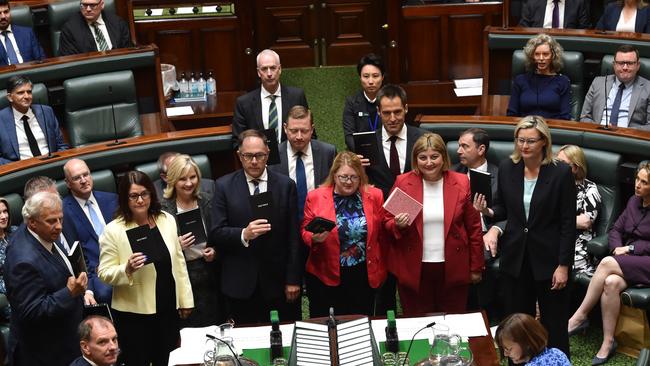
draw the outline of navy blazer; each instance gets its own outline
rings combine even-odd
[[[82,246],[88,269],[88,289],[93,291],[98,302],[105,302],[110,304],[112,294],[111,287],[100,281],[97,275],[97,267],[99,264],[99,258],[100,250],[98,242],[98,237],[90,221],[77,201],[71,193],[63,198],[64,227],[72,227],[76,235],[68,245],[72,245],[74,241],[78,240]],[[114,215],[118,207],[118,195],[112,192],[92,191],[106,224],[112,221]],[[66,235],[66,241],[70,239]]]
[[[336,147],[331,144],[312,139],[310,143],[312,151],[314,168],[314,182],[315,188],[319,187],[329,174],[330,169],[336,156]],[[269,167],[270,169],[287,176],[289,175],[289,169],[287,147],[288,142],[284,141],[279,145],[280,159],[280,163]]]
[[[64,24],[61,29],[59,52],[60,56],[90,52],[96,52],[98,51],[95,39],[85,19],[78,10]],[[108,11],[102,11],[102,19],[104,20],[112,45],[112,49],[125,48],[132,46],[131,38],[128,24],[120,17]]]
[[[566,0],[564,8],[564,14],[563,29],[587,29],[591,27],[588,11],[588,7],[584,0]],[[522,7],[522,15],[519,22],[519,26],[524,27],[528,27],[543,28],[547,2],[546,0],[526,0]]]
[[[615,31],[623,8],[616,2],[611,2],[605,9],[603,14],[597,23],[596,29],[604,30]],[[635,28],[635,32],[640,33],[650,33],[650,22],[647,21],[650,16],[650,8],[646,7],[641,9],[637,9]]]
[[[80,356],[72,362],[69,366],[93,366],[87,361],[81,356]]]
[[[11,360],[13,365],[68,366],[80,353],[77,327],[82,319],[83,303],[83,296],[72,297],[66,285],[71,273],[62,260],[54,257],[23,225],[12,237],[7,248],[4,271],[8,298],[12,309],[11,330],[14,345]]]
[[[17,44],[16,45],[20,52],[23,62],[27,62],[35,60],[43,60],[46,56],[33,31],[31,28],[12,24],[11,29]],[[8,56],[4,47],[0,47],[0,66],[9,65]]]
[[[239,134],[248,129],[255,129],[260,131],[265,130],[262,117],[261,86],[254,90],[237,98],[232,125],[232,133],[233,145],[236,149],[238,145],[238,138]],[[282,117],[280,123],[286,122],[289,109],[294,106],[301,105],[308,109],[308,104],[303,89],[287,86],[281,84]],[[286,135],[282,129],[282,134],[281,141],[286,140]]]
[[[0,165],[20,160],[20,156],[14,117],[12,107],[10,106],[0,110]],[[38,105],[32,104],[32,110],[41,128],[47,137],[47,142],[52,152],[65,150],[69,147],[65,142],[57,120],[51,107],[44,105]]]
[[[241,242],[242,230],[253,220],[251,207],[248,201],[250,195],[244,171],[242,169],[216,179],[212,207],[212,223],[210,233],[210,241],[214,243],[221,256],[221,290],[227,296],[239,299],[251,298],[257,286],[263,297],[269,300],[284,298],[285,285],[301,285],[302,279],[303,263],[300,259],[300,251],[298,237],[297,200],[295,183],[286,176],[267,169],[268,175],[267,190],[273,194],[273,216],[271,220],[272,227],[271,231],[251,241],[249,246],[245,247]]]

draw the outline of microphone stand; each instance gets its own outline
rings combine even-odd
[[[126,141],[119,141],[118,136],[116,122],[114,107],[114,103],[111,101],[112,118],[113,122],[114,132],[115,141],[106,145],[107,146],[115,146],[119,145],[126,144]],[[111,98],[112,100],[112,87],[110,84],[108,87],[108,91]]]
[[[52,154],[52,149],[49,143],[49,138],[47,125],[47,121],[45,118],[45,116],[42,104],[40,100],[36,102],[38,102],[43,120],[43,124],[45,128],[44,131],[45,135],[45,139],[48,150],[48,154],[45,156],[40,157],[39,159],[43,161],[52,159],[53,158],[57,157],[60,155]]]
[[[611,128],[609,125],[609,119],[607,106],[608,94],[607,83],[607,79],[609,75],[608,70],[607,70],[604,77],[604,92],[605,102],[604,106],[605,120],[605,125],[601,125],[599,120],[598,122],[599,126],[598,129],[607,130],[611,130]]]

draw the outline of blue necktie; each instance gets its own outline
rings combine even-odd
[[[302,158],[303,152],[299,152],[295,154],[296,158],[296,177],[298,205],[298,216],[300,222],[304,215],[304,206],[307,193],[307,186],[305,168]]]
[[[622,97],[623,91],[625,89],[625,85],[624,83],[620,83],[619,88],[615,97],[612,107],[612,111],[611,115],[610,124],[613,126],[617,126],[618,122],[618,116],[619,114]]]
[[[257,195],[260,194],[260,190],[259,183],[260,185],[260,180],[256,179],[254,179],[250,181],[253,183],[254,187],[253,195]]]
[[[87,201],[86,202],[86,207],[88,208],[89,214],[94,230],[98,237],[102,234],[104,227],[104,225],[93,208],[93,202],[89,200]]]
[[[5,41],[5,45],[6,53],[8,57],[10,64],[14,65],[19,63],[14,47],[14,45],[10,38],[8,36],[9,31],[5,30],[1,32],[3,36]]]

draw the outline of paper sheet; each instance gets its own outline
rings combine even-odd
[[[166,113],[168,117],[178,116],[183,115],[190,115],[194,114],[193,110],[191,106],[182,106],[180,107],[167,107],[166,109]]]
[[[469,79],[458,79],[454,80],[455,87],[458,88],[471,88],[482,87],[483,82],[483,78],[471,78]]]
[[[449,314],[445,316],[444,323],[450,327],[450,334],[458,334],[463,338],[479,336],[487,336],[488,334],[482,314],[478,312],[474,313],[462,314]]]
[[[454,89],[456,96],[460,97],[471,96],[478,96],[482,95],[482,87],[473,87],[471,88],[456,88]]]

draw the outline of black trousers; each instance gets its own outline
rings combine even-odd
[[[375,315],[380,316],[386,316],[387,310],[394,310],[396,313],[396,298],[397,282],[396,278],[393,274],[389,272],[386,279],[377,291],[375,302]]]
[[[281,321],[294,321],[299,319],[300,313],[300,297],[293,303],[287,303],[284,292],[269,296],[269,294],[262,294],[259,283],[251,297],[244,299],[240,299],[231,297],[227,297],[227,306],[230,318],[234,320],[236,324],[249,324],[266,323],[270,322],[270,310],[277,310]]]
[[[116,329],[119,336],[120,353],[119,362],[132,366],[167,366],[170,352],[179,346],[179,317],[177,311],[170,311],[147,315],[119,311],[112,309]]]
[[[341,267],[341,280],[339,286],[328,286],[323,283],[315,276],[306,272],[306,277],[309,301],[310,301],[310,317],[323,317],[329,315],[329,308],[333,307],[336,315],[354,314],[373,315],[375,290],[371,288],[368,282],[368,277],[366,264],[362,263],[352,267]]]

